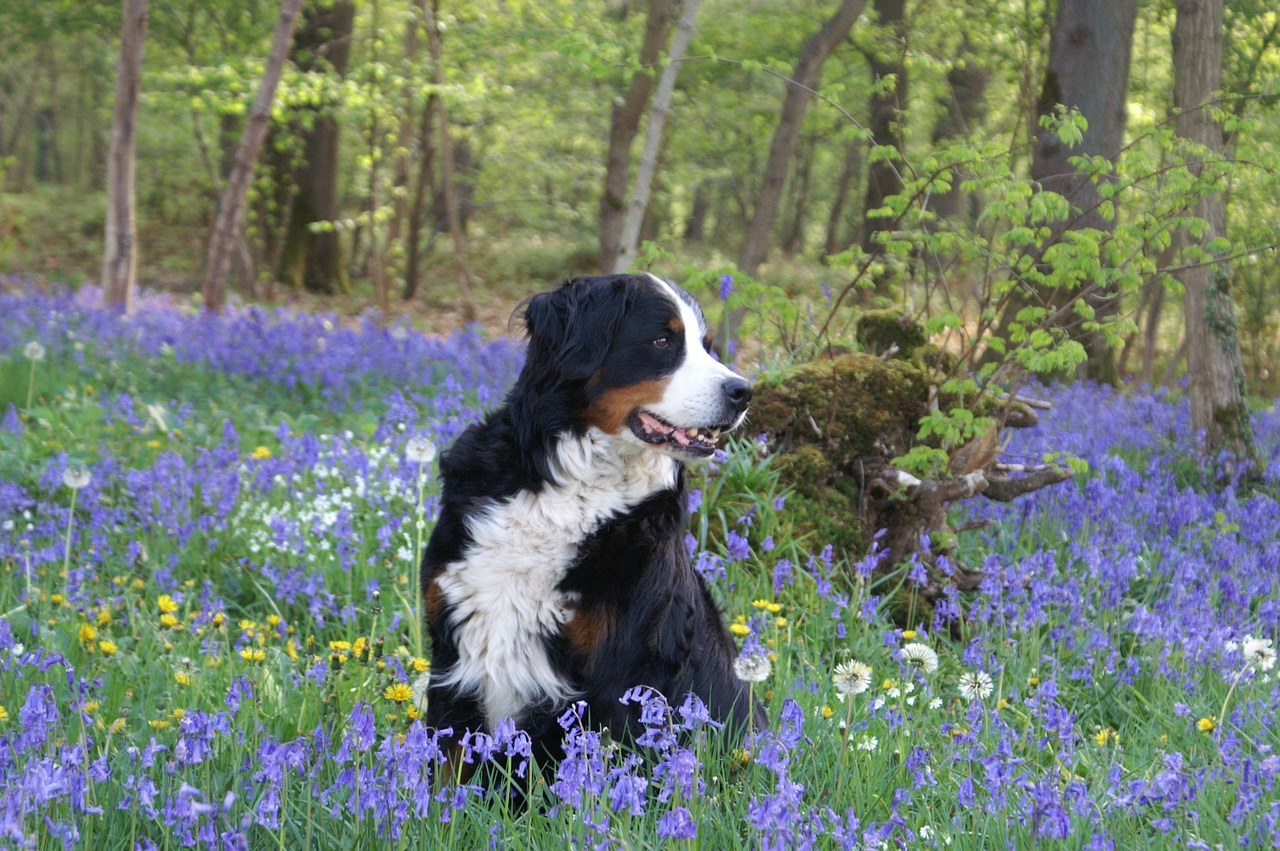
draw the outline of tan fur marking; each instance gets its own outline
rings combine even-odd
[[[437,620],[443,603],[443,593],[439,583],[433,580],[428,586],[425,596],[425,610],[428,621],[433,622]]]
[[[657,403],[663,399],[670,378],[649,380],[625,387],[612,388],[603,392],[600,396],[587,410],[586,421],[608,434],[616,435],[622,430],[629,415],[638,408]]]
[[[562,629],[565,638],[573,652],[585,656],[592,655],[608,634],[610,617],[605,608],[579,609],[570,620],[565,623]]]

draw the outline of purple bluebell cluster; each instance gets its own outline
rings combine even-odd
[[[979,593],[946,597],[909,631],[891,622],[880,603],[912,569],[886,581],[873,573],[874,556],[851,562],[822,541],[786,541],[784,493],[726,516],[711,486],[690,497],[695,519],[719,518],[725,535],[689,550],[714,587],[748,655],[770,663],[754,693],[770,707],[771,724],[729,741],[695,698],[634,687],[624,698],[640,721],[636,741],[589,726],[577,705],[564,712],[565,759],[539,766],[527,735],[510,724],[462,736],[460,750],[446,752],[419,719],[423,648],[414,645],[414,563],[434,510],[434,478],[413,437],[443,447],[503,393],[521,363],[519,344],[466,332],[442,339],[382,324],[241,308],[213,318],[151,296],[131,318],[97,308],[93,292],[50,294],[0,287],[0,365],[37,340],[48,352],[39,369],[110,371],[110,363],[182,362],[237,377],[264,394],[297,392],[364,427],[317,430],[300,417],[255,432],[233,413],[119,389],[69,392],[35,410],[0,410],[0,610],[0,846],[250,848],[306,842],[337,847],[400,841],[471,847],[627,847],[693,840],[707,847],[1025,847],[1058,840],[1080,848],[1276,846],[1280,839],[1280,690],[1272,649],[1280,619],[1280,410],[1261,410],[1254,419],[1265,467],[1263,487],[1207,487],[1183,400],[1166,394],[1078,385],[1044,390],[1055,409],[1008,447],[1008,460],[1035,463],[1048,453],[1073,452],[1090,472],[1008,505],[975,502],[962,510],[992,525],[961,540],[956,553],[987,576]],[[875,671],[856,688],[836,689],[832,671],[853,659]],[[69,452],[64,431],[98,428],[94,452]],[[81,462],[90,474],[72,502],[64,473]],[[492,786],[520,789],[525,808]]]

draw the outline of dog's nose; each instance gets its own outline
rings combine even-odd
[[[734,377],[725,380],[721,386],[722,392],[728,402],[736,411],[740,412],[746,408],[752,397],[753,393],[750,383],[740,377]]]

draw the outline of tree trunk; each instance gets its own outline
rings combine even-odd
[[[329,293],[350,291],[339,231],[329,228],[313,231],[311,224],[340,219],[338,190],[339,168],[339,127],[331,114],[319,113],[305,138],[303,161],[292,177],[298,186],[285,238],[279,274],[281,280],[314,292]],[[340,78],[345,77],[349,59],[355,8],[354,0],[337,0],[329,6],[307,6],[293,41],[289,56],[300,71],[331,71]]]
[[[824,251],[827,256],[835,255],[848,245],[841,234],[845,211],[855,178],[859,172],[860,158],[860,143],[858,139],[852,138],[846,141],[842,170],[836,186],[836,195],[829,213],[824,244]]]
[[[206,310],[218,310],[225,301],[228,273],[245,200],[257,159],[267,132],[271,111],[294,29],[303,0],[284,0],[275,27],[264,76],[245,123],[245,129],[223,192],[211,239],[202,291]]]
[[[464,251],[465,245],[462,222],[459,210],[454,169],[454,154],[447,107],[444,97],[437,101],[440,129],[440,148],[445,209],[458,277],[459,290],[462,301],[462,314],[464,321],[471,322],[476,318],[476,310],[472,293],[470,275],[466,265]],[[438,89],[443,86],[442,48],[437,15],[430,2],[424,2],[422,7],[425,15],[429,49],[433,64],[433,81]]]
[[[1079,212],[1064,228],[1110,231],[1114,224],[1101,215],[1098,188],[1089,178],[1078,174],[1068,159],[1083,155],[1114,158],[1123,147],[1130,60],[1138,0],[1061,0],[1051,37],[1049,62],[1038,108],[1039,115],[1051,115],[1058,104],[1079,109],[1089,124],[1078,147],[1067,147],[1055,132],[1040,128],[1034,145],[1030,177],[1042,188],[1065,196]],[[1111,349],[1100,335],[1089,333],[1080,339],[1089,356],[1079,375],[1114,384],[1118,379]],[[1099,292],[1089,297],[1100,321],[1117,310],[1113,292]],[[1055,300],[1071,294],[1048,295]]]
[[[882,48],[872,51],[868,56],[874,87],[869,106],[871,136],[875,147],[901,151],[901,135],[897,126],[907,101],[907,72],[903,61],[905,32],[905,0],[875,0],[874,6],[878,24],[892,40],[891,49]],[[903,185],[895,160],[876,157],[869,161],[861,244],[867,253],[876,253],[880,250],[874,235],[888,226],[886,220],[868,214],[884,206],[884,198],[901,193]],[[896,78],[896,85],[888,90],[877,84],[891,75]]]
[[[406,236],[406,254],[404,300],[414,299],[418,289],[421,275],[421,261],[423,250],[421,240],[425,227],[427,204],[434,182],[434,170],[435,148],[433,136],[433,121],[439,96],[433,92],[428,98],[421,115],[418,131],[420,164],[416,178],[412,202],[409,210],[408,229]]]
[[[120,59],[115,88],[115,96],[108,163],[104,259],[101,280],[106,303],[123,308],[127,312],[132,309],[136,285],[136,233],[134,176],[137,114],[142,60],[148,13],[148,0],[124,0]]]
[[[618,251],[607,271],[617,273],[625,271],[630,265],[637,251],[640,231],[657,169],[658,156],[680,65],[692,36],[693,26],[700,0],[685,0],[668,55],[668,63],[663,69],[649,114],[646,135],[632,191],[620,234]]]
[[[1185,290],[1185,320],[1192,426],[1204,435],[1203,449],[1207,457],[1214,460],[1224,451],[1246,475],[1256,476],[1260,468],[1244,392],[1244,374],[1238,344],[1234,307],[1229,290],[1230,268],[1225,262],[1182,269],[1177,275]],[[1198,148],[1203,160],[1220,158],[1224,149],[1223,131],[1207,106],[1221,87],[1223,20],[1223,0],[1178,0],[1173,42],[1175,132]],[[1221,194],[1200,197],[1192,213],[1208,224],[1200,242],[1203,246],[1225,234],[1225,208]],[[1196,171],[1203,169],[1203,163],[1195,163]]]
[[[643,113],[654,87],[655,71],[667,38],[674,9],[674,0],[650,0],[645,30],[639,57],[641,68],[633,77],[625,98],[614,104],[611,113],[604,188],[600,202],[600,262],[602,268],[611,268],[617,256],[625,211],[631,164],[631,150]]]
[[[948,70],[946,94],[940,105],[939,115],[933,130],[932,139],[935,148],[943,147],[955,140],[969,137],[985,117],[986,109],[985,95],[990,72],[966,35],[961,41],[959,53],[960,59]],[[954,174],[950,191],[933,196],[930,207],[940,220],[966,219],[969,204],[959,185],[965,177],[961,174]]]
[[[833,51],[848,34],[865,7],[867,0],[842,0],[838,10],[805,42],[795,65],[772,141],[753,215],[738,258],[738,269],[746,275],[755,276],[772,242],[771,235],[791,161],[797,146],[805,113],[820,79],[822,66]]]

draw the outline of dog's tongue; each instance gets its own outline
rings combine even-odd
[[[643,428],[648,432],[654,434],[671,434],[672,428],[659,420],[645,411],[640,411],[638,417]]]

